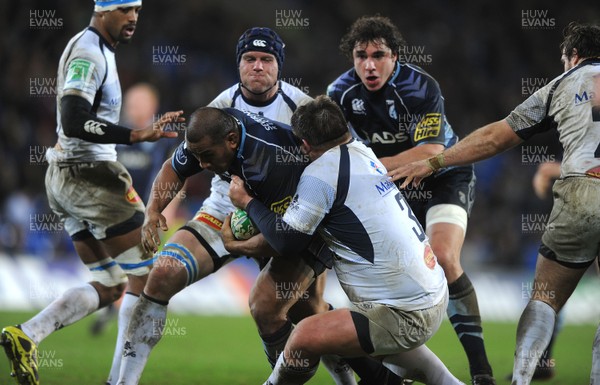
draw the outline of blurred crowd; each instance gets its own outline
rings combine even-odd
[[[202,0],[182,0],[175,2],[145,2],[132,44],[117,47],[117,61],[123,92],[140,83],[149,84],[156,95],[153,116],[162,111],[182,109],[188,114],[211,101],[220,91],[236,82],[235,46],[240,33],[252,26],[266,26],[275,29],[287,44],[282,77],[313,96],[324,93],[328,84],[352,65],[338,50],[339,39],[358,16],[378,13],[390,17],[399,27],[409,44],[401,57],[421,66],[438,80],[444,95],[448,117],[454,129],[462,136],[482,125],[502,118],[537,88],[561,73],[559,45],[564,27],[572,20],[588,22],[596,10],[593,4],[556,2],[466,0],[454,2],[423,0],[369,2],[356,0],[342,2],[309,0]],[[89,24],[93,1],[31,0],[0,3],[0,202],[0,250],[12,255],[27,253],[47,259],[65,258],[74,254],[66,236],[48,208],[44,189],[45,149],[55,144],[55,81],[58,60],[68,40]],[[541,200],[533,194],[531,179],[539,163],[545,160],[560,160],[560,151],[552,134],[547,134],[496,158],[477,165],[477,193],[463,252],[466,265],[471,262],[483,267],[523,267],[533,263],[542,229],[528,223],[543,220],[551,208],[551,199]],[[157,147],[122,149],[121,159],[139,168],[134,175],[135,186],[142,197],[147,198],[149,183],[177,140]],[[174,222],[190,216],[208,194],[209,176],[200,176],[187,183],[185,197],[173,213]],[[134,126],[133,117],[123,116],[123,123]]]

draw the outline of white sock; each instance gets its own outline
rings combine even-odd
[[[119,376],[120,366],[123,355],[124,341],[125,341],[124,337],[133,312],[133,308],[140,296],[127,292],[123,297],[119,311],[118,320],[118,331],[116,344],[111,368],[107,384],[111,385],[117,381]]]
[[[425,345],[422,345],[409,351],[386,356],[382,364],[399,376],[422,382],[428,385],[465,385],[451,374],[447,368],[439,358]]]
[[[334,380],[337,385],[357,385],[353,370],[350,367],[348,363],[343,360],[340,356],[336,355],[325,355],[321,357],[321,362]]]
[[[596,332],[593,346],[592,363],[592,367],[590,379],[590,385],[600,385],[600,325]]]
[[[161,338],[166,320],[167,308],[166,303],[157,303],[142,294],[134,306],[130,321],[125,334],[124,348],[121,363],[118,385],[129,385],[138,384],[150,354],[152,350]]]
[[[99,302],[99,295],[95,288],[88,283],[82,286],[69,289],[51,303],[44,309],[27,322],[21,324],[21,330],[37,344],[53,332],[63,327],[71,324],[98,310]]]
[[[284,358],[284,353],[281,352],[271,375],[268,379],[265,385],[301,385],[306,383],[313,377],[319,365],[316,365],[311,368],[307,367],[299,368],[292,368],[287,365]]]
[[[550,341],[554,327],[556,317],[556,313],[551,306],[541,301],[535,300],[531,300],[526,307],[521,315],[517,329],[517,344],[515,353],[512,384],[520,385],[529,384],[535,370],[538,361]]]

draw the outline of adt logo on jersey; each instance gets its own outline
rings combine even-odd
[[[255,39],[252,44],[256,47],[266,47],[266,45],[267,45],[265,40]]]
[[[366,115],[365,102],[361,99],[356,98],[352,100],[352,109],[354,114]]]
[[[107,124],[99,122],[93,120],[89,120],[85,122],[84,126],[84,130],[89,133],[99,135],[104,135],[105,133],[102,129],[102,127],[106,127],[108,125]]]

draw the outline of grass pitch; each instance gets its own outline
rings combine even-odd
[[[253,321],[248,317],[214,317],[182,315],[170,315],[163,338],[152,354],[141,381],[142,385],[187,385],[191,384],[214,385],[262,385],[270,373]],[[78,384],[103,385],[109,371],[116,334],[116,321],[112,322],[103,334],[93,337],[89,331],[94,315],[51,335],[40,346],[40,377],[42,385],[65,385]],[[558,337],[554,355],[557,375],[552,380],[542,383],[552,385],[583,385],[588,383],[591,364],[591,348],[596,326],[592,325],[567,325]],[[499,385],[508,385],[509,381],[503,377],[511,371],[515,340],[516,324],[487,323],[484,327],[487,350]],[[436,353],[455,375],[468,384],[470,380],[466,358],[457,338],[447,320],[440,330],[427,345]],[[0,312],[0,327],[21,322],[29,318],[31,313],[12,313]],[[0,359],[0,385],[17,384],[10,376],[8,363],[2,351]],[[322,368],[308,384],[334,384]]]

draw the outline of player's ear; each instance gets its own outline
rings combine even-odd
[[[227,134],[225,138],[225,142],[231,147],[236,149],[239,142],[239,136],[238,132],[232,131]]]
[[[312,150],[312,148],[310,144],[304,139],[302,139],[302,143],[301,147],[302,151],[306,154],[309,154]]]

